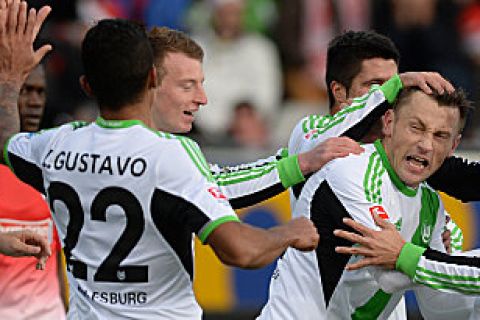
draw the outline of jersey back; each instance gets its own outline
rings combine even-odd
[[[210,176],[207,164],[197,145],[191,140],[149,130],[139,121],[108,121],[100,118],[94,123],[85,125],[74,123],[36,134],[17,134],[8,143],[8,158],[13,169],[19,176],[46,193],[66,256],[71,298],[69,317],[92,319],[135,318],[148,319],[201,319],[201,311],[195,299],[192,288],[193,267],[192,250],[192,233],[196,233],[203,242],[220,223],[239,220]]]

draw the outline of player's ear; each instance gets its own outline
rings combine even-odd
[[[148,83],[148,89],[155,88],[158,86],[158,80],[156,67],[153,65],[149,72]]]
[[[392,135],[394,118],[394,113],[393,109],[390,109],[386,111],[386,112],[382,117],[382,132],[385,137],[388,137]]]
[[[335,105],[348,105],[349,101],[347,97],[347,91],[346,87],[342,84],[334,80],[330,83],[330,85],[329,86],[335,100]]]
[[[461,139],[461,134],[458,134],[455,138],[453,142],[452,148],[448,155],[449,157],[452,156],[459,144]]]
[[[89,97],[94,97],[93,91],[92,90],[87,80],[85,75],[81,75],[79,79],[79,82],[82,89],[86,94]]]

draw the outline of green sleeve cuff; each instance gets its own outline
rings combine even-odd
[[[394,102],[398,94],[403,87],[403,84],[398,74],[395,74],[395,75],[383,84],[380,88],[384,94],[388,102],[391,104]]]
[[[277,168],[279,175],[281,181],[284,188],[286,189],[301,182],[305,180],[305,179],[300,169],[300,166],[298,160],[298,155],[293,155],[286,158],[280,160],[277,164]]]
[[[286,148],[282,148],[280,152],[280,156],[283,160],[283,158],[287,158],[289,155],[288,149]]]
[[[402,272],[408,276],[413,280],[416,270],[417,266],[422,255],[426,249],[422,247],[415,245],[409,242],[407,242],[403,247],[397,260],[396,265],[396,269]]]
[[[13,137],[12,135],[6,142],[4,146],[3,147],[3,161],[13,172],[13,168],[8,157],[8,146],[10,142]]]
[[[226,222],[240,222],[239,218],[236,216],[224,216],[207,224],[200,232],[198,236],[198,237],[202,243],[203,244],[205,244],[208,237],[217,227]]]

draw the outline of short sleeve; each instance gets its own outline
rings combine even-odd
[[[172,215],[168,219],[176,224],[180,224],[187,227],[198,236],[201,241],[205,243],[209,235],[217,228],[224,223],[239,220],[229,203],[228,198],[224,195],[211,175],[203,155],[197,144],[189,139],[179,138],[179,142],[170,151],[176,156],[166,155],[159,163],[158,174],[161,179],[158,194],[162,196],[163,200],[158,199],[159,205],[165,207],[165,202],[178,203],[167,210],[162,210]]]
[[[11,137],[4,146],[4,158],[6,163],[19,179],[35,188],[44,194],[42,171],[41,163],[44,156],[49,142],[57,130],[56,128],[35,133],[19,133]]]

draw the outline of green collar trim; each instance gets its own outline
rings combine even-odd
[[[103,128],[116,129],[123,128],[127,128],[136,125],[140,125],[145,127],[145,124],[140,120],[106,120],[101,117],[98,117],[95,122],[97,125]]]
[[[374,145],[381,159],[383,164],[396,188],[400,191],[405,195],[409,197],[414,197],[417,193],[417,189],[412,188],[404,184],[398,176],[390,164],[387,156],[382,144],[380,140],[375,140]]]

